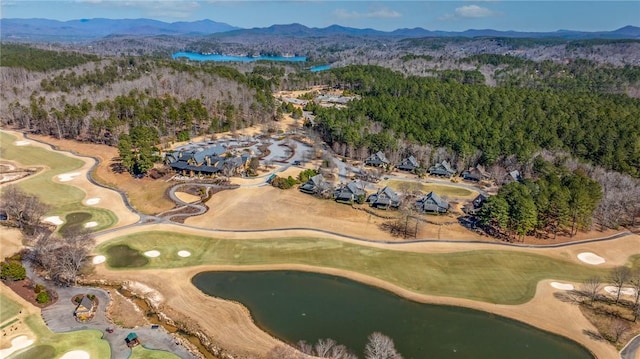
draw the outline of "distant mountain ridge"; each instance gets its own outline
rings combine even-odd
[[[369,28],[363,29],[333,25],[322,28],[308,27],[298,23],[248,29],[243,29],[224,23],[207,20],[168,23],[149,19],[107,19],[97,18],[65,21],[42,19],[1,19],[0,24],[0,32],[2,40],[27,41],[90,41],[114,35],[152,36],[161,35],[173,35],[190,36],[215,34],[220,37],[233,36],[281,36],[298,37],[321,36],[360,36],[409,38],[430,37],[496,37],[584,39],[592,38],[615,39],[640,39],[640,27],[627,26],[611,31],[590,32],[566,30],[560,30],[553,32],[532,32],[504,31],[488,29],[472,29],[460,32],[450,31],[434,31],[421,28],[405,28],[387,32]]]
[[[94,19],[83,19],[64,21],[41,19],[1,19],[0,24],[1,38],[10,40],[37,41],[47,40],[70,41],[90,41],[109,36],[120,35],[135,35],[144,36],[167,35],[203,35],[234,30],[239,28],[224,23],[207,20],[188,22],[176,22],[170,23],[149,19],[112,19],[96,18]]]

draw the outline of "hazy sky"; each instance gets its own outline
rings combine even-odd
[[[153,0],[0,0],[2,18],[44,18],[60,20],[68,20],[86,18],[149,18],[169,22],[208,19],[244,28],[263,27],[275,24],[301,23],[310,27],[323,27],[333,24],[362,28],[373,28],[381,30],[420,27],[431,30],[458,30],[490,28],[500,30],[539,31],[550,31],[562,29],[591,31],[612,30],[628,25],[640,26],[640,1],[506,1],[502,0],[478,1],[363,1],[307,0],[287,1],[265,0],[250,1],[240,0],[191,0],[187,1]]]

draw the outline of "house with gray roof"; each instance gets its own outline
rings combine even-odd
[[[452,169],[452,168],[446,160],[442,161],[442,162],[430,167],[429,170],[429,174],[431,175],[445,177],[450,177],[456,173],[456,171]]]
[[[419,167],[419,164],[416,158],[412,155],[410,156],[405,158],[401,160],[401,162],[395,167],[399,169],[399,170],[410,171],[410,172],[415,170],[415,169]]]
[[[304,193],[316,195],[321,193],[326,190],[328,186],[321,174],[319,174],[312,177],[306,182],[300,186],[299,190]]]
[[[400,207],[400,198],[396,192],[391,188],[388,185],[383,188],[378,190],[377,193],[373,194],[368,197],[367,202],[373,207],[381,209],[396,208]]]
[[[488,180],[490,178],[490,174],[486,172],[483,166],[479,165],[478,165],[474,167],[470,167],[469,169],[462,172],[461,175],[464,180],[474,181],[476,182],[484,180]]]
[[[364,182],[358,180],[354,180],[339,188],[334,192],[334,198],[337,202],[350,204],[356,202],[364,202],[366,194]]]
[[[251,159],[250,155],[245,153],[239,156],[234,156],[220,157],[227,150],[221,146],[215,146],[210,148],[202,150],[201,149],[173,152],[165,156],[165,161],[172,169],[181,174],[187,176],[193,176],[197,175],[212,176],[219,174],[227,176],[231,176],[239,173],[246,169]]]
[[[429,193],[417,201],[415,205],[418,210],[424,213],[444,213],[448,212],[449,208],[449,203],[443,199],[433,192],[429,192]]]
[[[477,214],[484,204],[488,198],[488,196],[483,194],[480,194],[474,198],[470,203],[465,204],[464,208],[463,206],[463,211],[468,214]]]
[[[505,184],[516,181],[518,182],[522,182],[524,180],[523,179],[519,171],[515,170],[511,171],[505,176],[503,182]]]
[[[378,151],[365,160],[365,165],[375,166],[379,167],[380,166],[387,166],[391,163],[390,162],[382,151]]]

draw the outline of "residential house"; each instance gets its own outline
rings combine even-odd
[[[238,156],[234,156],[220,157],[226,150],[221,146],[216,146],[205,149],[198,149],[192,150],[176,151],[165,156],[165,162],[177,172],[183,175],[190,176],[213,176],[219,174],[230,176],[234,175],[245,170],[250,162],[251,156],[245,153]]]
[[[391,163],[390,162],[382,151],[378,151],[365,160],[365,164],[370,166],[374,166],[378,167],[383,166],[387,166]]]
[[[506,175],[503,181],[504,185],[505,184],[516,181],[518,182],[522,182],[523,180],[519,171],[515,170],[513,170]]]
[[[398,208],[400,205],[400,198],[394,190],[387,186],[383,188],[378,190],[377,193],[373,194],[368,197],[367,201],[372,207],[381,208],[379,209]]]
[[[446,177],[450,177],[456,173],[456,171],[452,169],[449,163],[445,160],[429,168],[429,173],[430,175]]]
[[[343,186],[337,189],[334,193],[334,198],[337,202],[350,204],[354,202],[364,202],[366,194],[365,187],[364,183],[358,180],[354,180]]]
[[[420,211],[426,213],[446,213],[449,208],[449,203],[441,198],[434,192],[430,192],[415,203],[416,207]]]
[[[321,193],[328,188],[327,184],[321,174],[319,174],[312,177],[306,182],[300,186],[300,192],[316,195]]]
[[[463,208],[463,211],[468,214],[472,214],[474,215],[478,213],[478,212],[482,207],[488,198],[489,197],[483,194],[480,194],[474,198],[471,202],[466,204]]]
[[[471,167],[467,170],[463,171],[461,175],[464,180],[466,180],[478,182],[483,180],[487,180],[491,177],[489,173],[485,171],[484,167],[480,165],[478,165],[474,167]]]
[[[408,157],[403,159],[402,160],[396,167],[400,170],[409,171],[413,171],[420,166],[416,158],[412,155]]]
[[[87,296],[83,296],[82,300],[76,308],[74,312],[74,314],[77,318],[81,320],[85,320],[92,316],[94,311],[94,304],[92,300]]]

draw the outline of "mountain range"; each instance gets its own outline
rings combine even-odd
[[[362,36],[408,38],[431,37],[493,37],[578,39],[595,38],[618,39],[640,39],[640,27],[627,26],[611,31],[589,32],[566,30],[560,30],[553,32],[531,32],[503,31],[488,29],[472,29],[460,32],[427,30],[422,28],[400,29],[388,32],[368,28],[362,29],[333,25],[323,28],[312,28],[299,24],[275,25],[262,28],[243,29],[224,23],[208,20],[169,23],[150,19],[105,19],[101,18],[64,21],[44,19],[15,19],[7,18],[0,21],[0,39],[24,42],[51,41],[76,42],[91,41],[110,36],[155,36],[162,35],[185,36],[198,36],[215,34],[219,37],[252,35],[300,37],[319,36]]]

